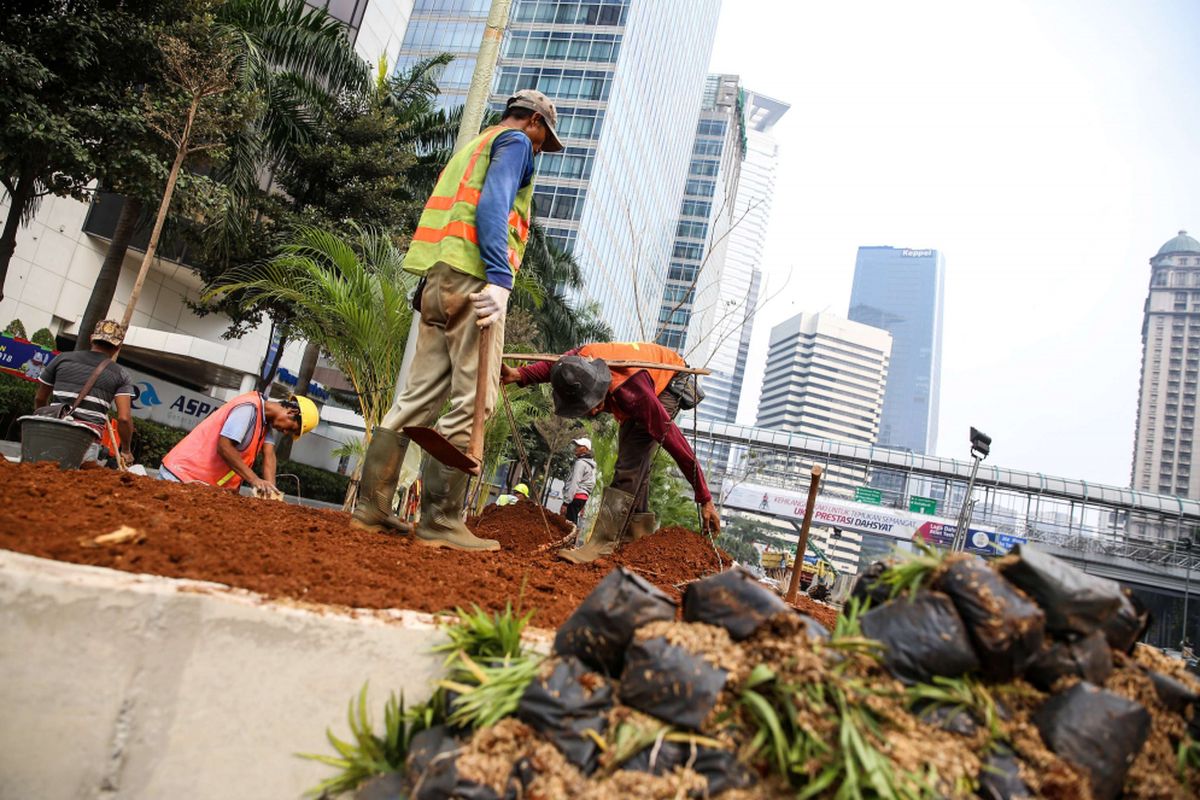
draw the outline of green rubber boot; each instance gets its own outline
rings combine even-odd
[[[610,487],[604,491],[599,512],[590,537],[584,545],[578,548],[560,550],[557,555],[565,560],[578,564],[589,563],[601,557],[612,555],[622,542],[625,524],[634,501],[633,495]]]
[[[423,490],[421,498],[421,518],[415,530],[416,540],[423,545],[467,551],[496,551],[500,549],[499,541],[475,536],[462,521],[461,512],[469,478],[467,474],[443,464],[428,456],[422,470]]]
[[[630,520],[629,531],[629,536],[631,541],[637,541],[654,533],[657,529],[657,516],[652,512],[639,512],[632,515]]]
[[[351,520],[351,526],[360,529],[392,533],[409,534],[413,529],[413,525],[392,513],[392,504],[409,439],[390,429],[377,426],[364,458],[359,490]]]

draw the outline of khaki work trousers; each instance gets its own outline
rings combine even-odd
[[[426,275],[426,283],[421,298],[421,312],[416,349],[406,386],[382,422],[383,426],[398,431],[409,426],[428,426],[436,422],[435,429],[463,452],[468,449],[477,387],[478,358],[481,330],[476,324],[477,317],[468,295],[483,290],[484,281],[456,270],[440,261]],[[504,343],[504,319],[493,325],[491,369],[486,381],[485,418],[489,418],[496,404],[499,383],[500,361]],[[450,404],[449,411],[437,418],[448,399]]]
[[[618,433],[618,451],[611,486],[635,496],[632,513],[640,513],[648,511],[648,493],[651,462],[659,445],[642,424],[628,419],[621,423]],[[679,411],[677,398],[669,392],[664,391],[658,397],[669,417],[674,420]]]

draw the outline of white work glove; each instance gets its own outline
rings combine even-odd
[[[481,292],[468,294],[477,315],[476,325],[481,328],[486,328],[503,319],[506,313],[507,303],[511,291],[498,285],[488,283]]]

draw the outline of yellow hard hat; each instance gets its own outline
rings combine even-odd
[[[521,483],[514,486],[514,492],[521,494],[527,498],[529,497],[529,489],[527,485],[523,483]]]
[[[316,405],[310,398],[303,396],[295,396],[290,400],[299,408],[300,414],[301,428],[299,433],[295,434],[294,439],[313,430],[319,422],[319,413]]]

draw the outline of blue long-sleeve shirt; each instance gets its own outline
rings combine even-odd
[[[512,289],[513,275],[508,256],[508,221],[518,190],[528,185],[533,177],[533,150],[529,139],[522,131],[512,130],[499,134],[492,144],[490,162],[476,211],[476,227],[481,257],[484,263],[487,281],[507,289]]]

